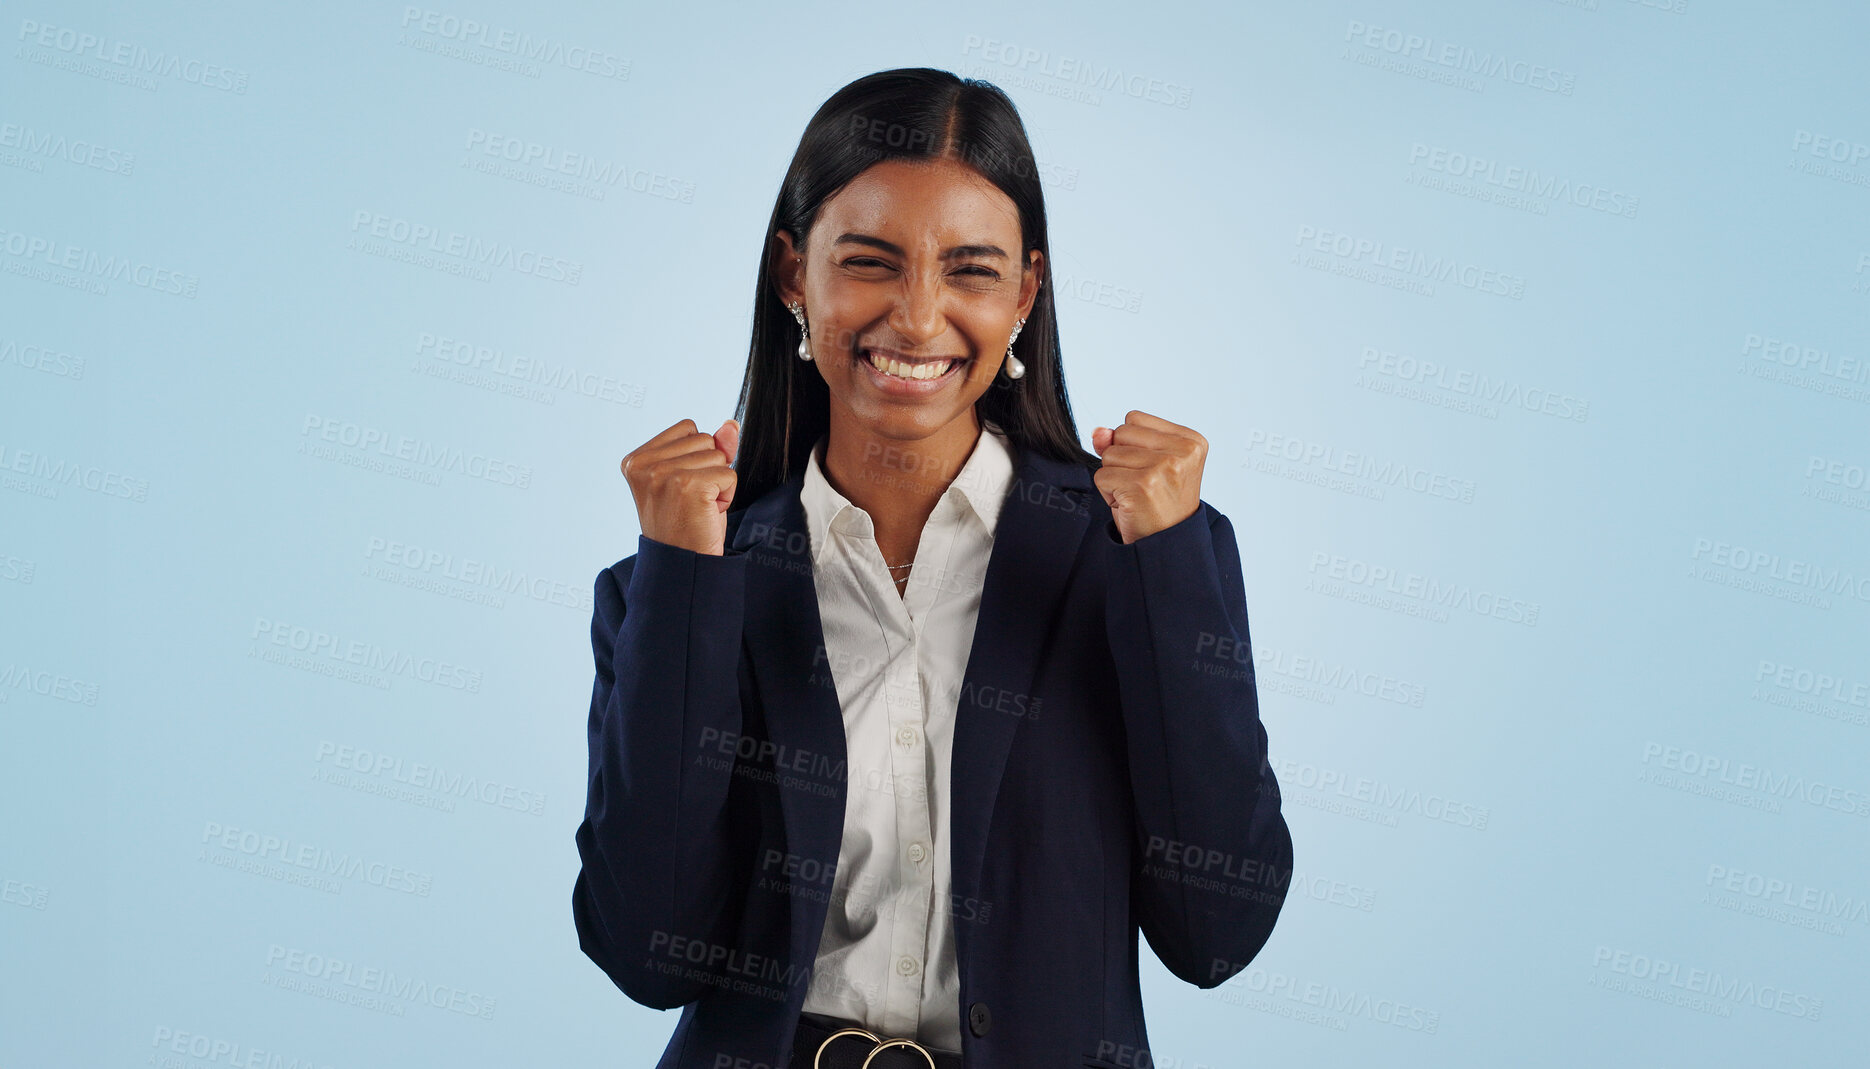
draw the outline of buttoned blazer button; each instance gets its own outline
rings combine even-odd
[[[985,1036],[991,1028],[991,1016],[987,1005],[983,1002],[976,1002],[970,1007],[968,1016],[970,1029],[974,1035],[978,1037]]]

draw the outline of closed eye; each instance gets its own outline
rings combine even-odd
[[[998,281],[1001,277],[999,273],[990,268],[978,264],[962,265],[955,274],[967,274],[980,279]],[[893,265],[872,257],[858,256],[842,261],[842,266],[862,268],[880,268],[893,271]]]

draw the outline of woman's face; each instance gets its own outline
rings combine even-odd
[[[774,274],[785,303],[801,302],[809,326],[814,364],[828,385],[835,426],[842,418],[890,439],[922,439],[970,414],[999,371],[1016,321],[1030,314],[1041,275],[1041,253],[1023,257],[1020,221],[1013,201],[974,170],[952,159],[888,160],[868,168],[822,205],[800,256],[790,233],[780,231],[773,242]]]

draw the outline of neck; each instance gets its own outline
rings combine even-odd
[[[943,493],[963,468],[983,431],[976,414],[971,410],[926,438],[905,440],[883,437],[861,425],[839,418],[834,411],[820,463],[826,479],[838,492],[870,515],[880,531],[920,530]]]

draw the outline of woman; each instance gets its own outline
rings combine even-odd
[[[1028,141],[1011,101],[991,85],[924,68],[868,75],[832,95],[809,123],[779,192],[760,266],[740,416],[709,435],[684,418],[622,460],[642,525],[636,553],[597,575],[592,637],[597,673],[589,722],[590,778],[573,909],[582,949],[632,1000],[684,1010],[659,1067],[1149,1066],[1138,978],[1137,930],[1182,980],[1211,988],[1245,967],[1268,939],[1283,901],[1293,853],[1258,714],[1241,573],[1231,523],[1198,496],[1207,441],[1191,429],[1137,410],[1080,449],[1061,369],[1043,201]]]

